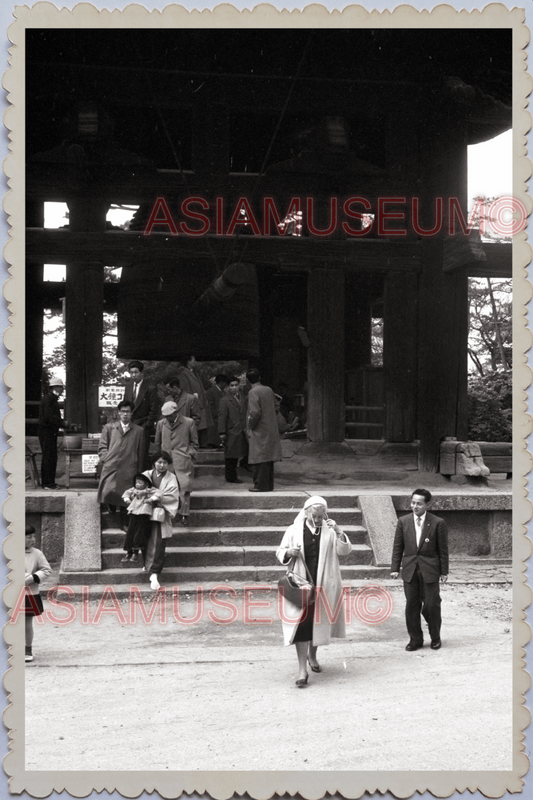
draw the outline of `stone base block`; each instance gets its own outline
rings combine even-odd
[[[96,492],[82,492],[84,493],[68,494],[65,498],[65,546],[63,566],[63,570],[69,572],[92,571],[101,569],[101,528],[100,509]]]

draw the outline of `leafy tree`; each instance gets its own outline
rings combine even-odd
[[[507,372],[494,372],[483,376],[472,375],[469,379],[468,392],[468,438],[472,441],[510,442],[512,438],[512,389],[511,374]]]

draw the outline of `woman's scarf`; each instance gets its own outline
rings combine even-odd
[[[306,519],[306,510],[311,506],[316,505],[320,505],[324,506],[327,513],[327,503],[325,499],[319,496],[313,496],[308,498],[305,502],[303,507],[295,518],[294,523],[298,523]]]

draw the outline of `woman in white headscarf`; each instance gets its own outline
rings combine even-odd
[[[276,553],[278,560],[285,565],[296,555],[294,571],[306,578],[306,563],[315,584],[313,600],[307,608],[307,614],[284,598],[282,620],[285,645],[295,644],[299,666],[299,674],[296,686],[305,687],[308,680],[307,663],[313,672],[322,672],[317,659],[317,646],[329,644],[331,638],[345,638],[344,606],[341,602],[342,586],[338,555],[347,555],[351,552],[352,546],[347,536],[334,521],[328,518],[326,500],[318,496],[309,497],[292,525],[288,528]]]

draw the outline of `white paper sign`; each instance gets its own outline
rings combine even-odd
[[[115,407],[124,399],[125,387],[117,385],[103,385],[99,387],[99,407]]]
[[[82,455],[82,473],[94,473],[98,464],[99,460],[98,454],[92,454],[88,455]]]

